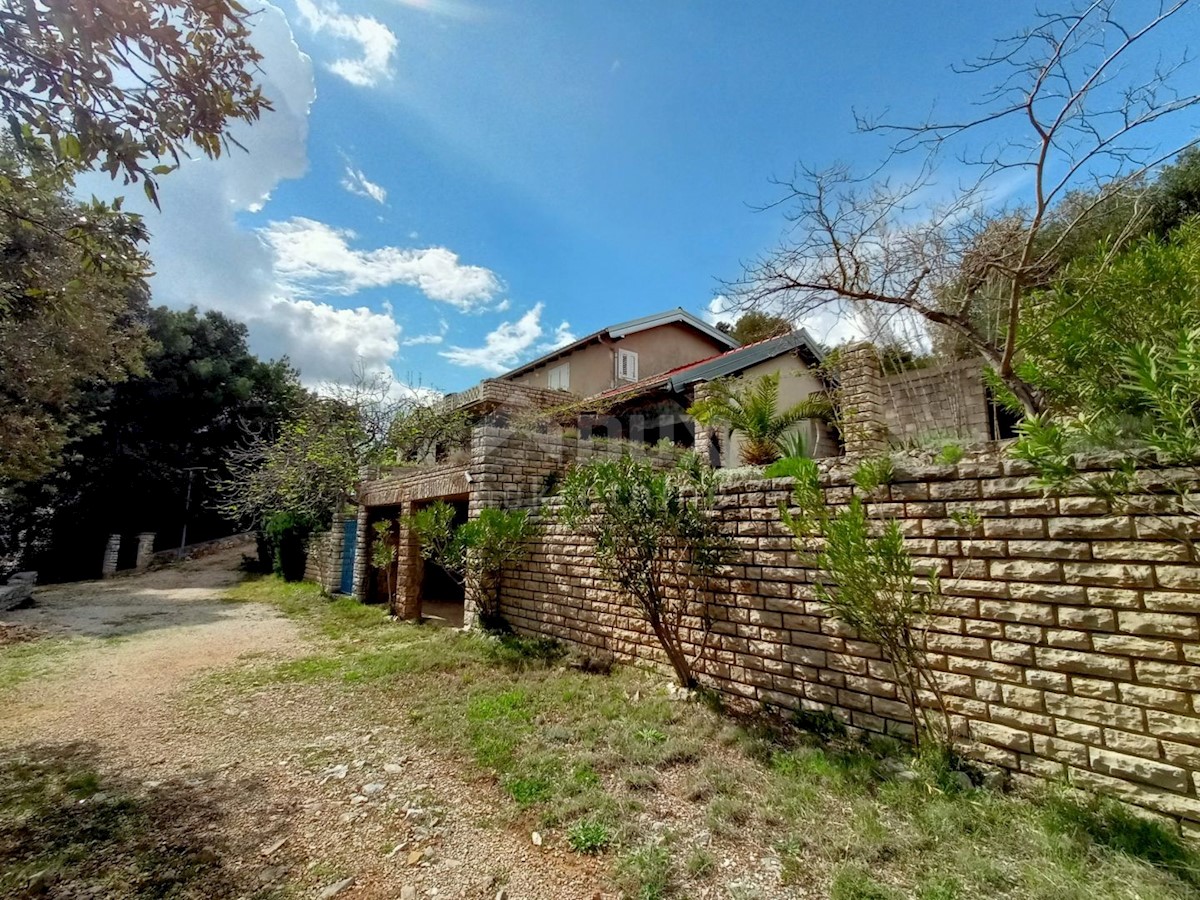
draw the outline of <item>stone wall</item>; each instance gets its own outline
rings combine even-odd
[[[335,593],[340,589],[344,547],[344,528],[342,520],[335,520],[331,530],[314,534],[309,538],[304,575],[304,580],[316,583],[327,593]]]
[[[1154,492],[1176,477],[1195,478],[1195,472],[1162,471],[1126,509],[1085,494],[1047,497],[1022,464],[992,451],[970,455],[954,467],[897,461],[895,481],[870,498],[871,515],[898,519],[914,557],[942,574],[942,598],[927,627],[929,657],[948,702],[959,741],[971,755],[1028,777],[1069,777],[1078,785],[1110,792],[1158,813],[1184,820],[1186,828],[1200,836],[1200,568],[1193,548],[1178,535],[1200,533],[1200,520],[1175,515],[1172,496]],[[872,732],[904,732],[906,712],[879,648],[861,640],[828,615],[814,589],[822,574],[807,565],[779,518],[779,504],[790,500],[790,480],[728,483],[718,495],[721,520],[743,555],[718,581],[711,609],[716,623],[701,665],[708,684],[747,704],[830,709],[852,726]],[[661,663],[659,650],[632,608],[611,591],[596,568],[588,542],[545,515],[545,532],[531,545],[531,556],[504,579],[502,612],[519,631],[553,636],[638,661]],[[822,462],[827,503],[845,502],[853,491],[848,462]]]
[[[944,438],[967,442],[987,441],[990,437],[989,402],[982,375],[982,364],[978,359],[958,361],[939,366],[891,374],[882,379],[882,411],[889,441],[894,445]]]

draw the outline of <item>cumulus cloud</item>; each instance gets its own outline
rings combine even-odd
[[[348,164],[346,168],[342,184],[345,189],[352,194],[373,200],[380,204],[385,204],[387,196],[387,190],[380,185],[370,181],[365,175],[362,170]]]
[[[312,62],[298,47],[282,11],[267,5],[252,19],[252,41],[263,57],[257,79],[275,108],[251,125],[237,125],[232,133],[248,152],[235,150],[215,160],[200,157],[185,160],[178,170],[160,181],[161,212],[149,204],[140,191],[127,191],[126,208],[143,214],[151,236],[149,247],[156,273],[151,283],[154,302],[178,308],[216,309],[248,324],[251,350],[263,357],[288,356],[311,387],[324,382],[349,382],[357,365],[372,372],[388,369],[398,350],[400,328],[389,314],[362,309],[340,309],[314,298],[296,297],[275,278],[273,254],[254,233],[238,226],[237,213],[261,208],[280,181],[302,177],[307,169],[308,112],[315,97]],[[78,194],[112,197],[118,190],[106,176],[94,173],[78,179]]]
[[[568,322],[564,320],[557,327],[554,333],[549,340],[538,345],[537,352],[540,354],[548,353],[567,345],[573,342],[577,339],[571,330]]]
[[[398,43],[396,36],[388,27],[373,17],[345,14],[335,2],[317,2],[313,0],[296,0],[297,9],[306,26],[316,35],[326,34],[338,42],[358,45],[358,56],[335,59],[326,65],[327,69],[355,86],[370,87],[390,78],[392,73],[392,59]]]
[[[702,316],[707,323],[714,326],[722,320],[729,321],[731,312],[736,314],[728,297],[722,294],[718,294],[713,297],[702,312]]]
[[[538,342],[544,332],[540,322],[544,304],[539,303],[530,309],[515,322],[504,321],[485,337],[484,345],[477,347],[452,346],[438,354],[455,365],[478,368],[494,374],[500,374],[516,366]],[[568,326],[564,322],[555,333],[560,336]]]
[[[357,236],[349,229],[336,229],[324,223],[302,217],[296,217],[282,222],[272,222],[258,232],[273,254],[276,274],[288,288],[299,293],[315,291],[347,295],[366,289],[400,284],[416,287],[432,300],[444,302],[464,311],[485,307],[502,287],[499,278],[488,268],[460,264],[458,255],[443,247],[416,249],[386,247],[370,250],[357,250],[349,245]]]

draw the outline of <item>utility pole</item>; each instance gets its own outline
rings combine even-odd
[[[207,471],[208,467],[199,466],[195,467],[186,467],[181,471],[186,471],[188,475],[188,479],[180,547],[178,553],[178,558],[182,559],[186,545],[188,524],[192,495],[193,480],[196,472],[200,472]]]

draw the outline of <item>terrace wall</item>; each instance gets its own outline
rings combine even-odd
[[[1183,823],[1200,837],[1200,570],[1194,548],[1181,536],[1200,534],[1200,519],[1177,515],[1177,499],[1162,490],[1167,482],[1196,478],[1196,470],[1158,471],[1141,495],[1119,510],[1087,493],[1047,497],[1022,464],[992,450],[969,456],[954,467],[898,461],[895,481],[869,498],[871,515],[898,519],[913,555],[942,574],[942,599],[928,625],[928,650],[951,709],[956,736],[970,755],[1025,776],[1068,777],[1081,786],[1107,791]],[[725,484],[717,498],[722,525],[742,550],[742,558],[717,580],[711,609],[715,623],[701,666],[706,683],[747,704],[830,709],[852,726],[872,732],[904,732],[907,715],[889,669],[875,645],[862,641],[827,614],[814,589],[822,574],[808,565],[780,520],[779,506],[790,499],[789,479]],[[537,500],[545,527],[527,560],[505,576],[502,611],[518,631],[552,636],[629,660],[662,664],[660,650],[634,610],[609,588],[596,567],[590,543],[553,519],[554,498]],[[528,464],[531,477],[541,470],[525,458],[525,444],[495,440],[490,463],[499,477]],[[834,505],[851,497],[850,463],[823,460],[826,500]]]

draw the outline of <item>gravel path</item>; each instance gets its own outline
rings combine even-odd
[[[226,685],[216,673],[236,674],[303,654],[308,644],[295,625],[267,605],[221,602],[224,591],[238,580],[239,549],[155,573],[38,589],[33,608],[7,613],[4,620],[53,636],[81,638],[47,674],[19,686],[0,702],[0,752],[32,758],[70,755],[87,763],[155,813],[150,818],[187,837],[189,859],[213,860],[228,876],[196,896],[269,896],[285,888],[298,897],[332,897],[360,899],[445,897],[580,900],[605,896],[606,882],[597,863],[555,846],[536,846],[527,827],[518,827],[493,783],[464,776],[463,766],[414,740],[405,721],[384,721],[334,688],[280,682],[249,693]],[[51,896],[83,896],[62,885]]]

